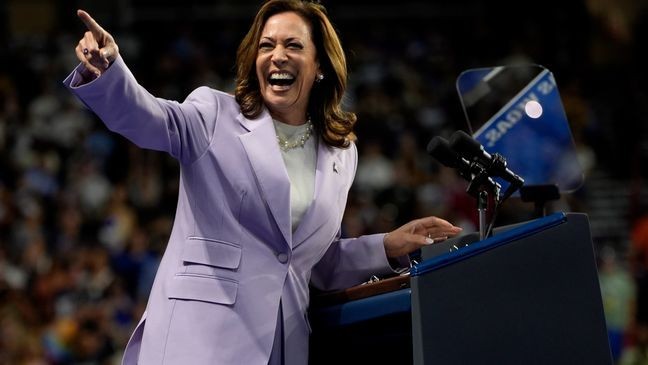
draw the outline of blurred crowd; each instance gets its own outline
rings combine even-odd
[[[177,163],[165,154],[142,150],[110,131],[60,84],[76,64],[74,49],[85,28],[75,17],[75,8],[85,8],[116,37],[122,55],[141,84],[157,96],[181,101],[196,86],[205,85],[232,92],[235,50],[250,23],[257,1],[202,1],[181,5],[171,1],[126,0],[97,4],[87,1],[10,0],[0,3],[0,364],[115,364],[143,309],[173,221],[179,177]],[[439,215],[471,231],[477,228],[476,203],[465,192],[466,184],[451,170],[440,165],[426,153],[426,144],[435,135],[445,136],[468,127],[454,86],[457,75],[468,68],[525,63],[539,63],[554,72],[586,179],[584,187],[554,203],[553,210],[587,212],[592,207],[587,177],[598,172],[623,182],[629,191],[626,211],[619,217],[628,221],[628,231],[595,238],[602,291],[614,357],[619,364],[648,364],[648,215],[645,182],[648,161],[647,78],[648,9],[640,0],[550,2],[530,11],[480,1],[441,1],[431,3],[368,1],[323,2],[340,33],[349,62],[350,84],[346,99],[347,107],[358,114],[359,167],[343,223],[346,236],[386,231],[421,215]],[[530,219],[533,207],[511,198],[500,212],[498,225]]]

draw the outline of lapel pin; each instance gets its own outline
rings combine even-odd
[[[334,161],[333,164],[333,170],[335,173],[339,173],[337,166],[337,165]]]

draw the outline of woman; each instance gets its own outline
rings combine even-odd
[[[114,131],[123,135],[141,147],[164,151],[177,158],[181,166],[181,183],[174,226],[142,319],[130,339],[122,362],[129,364],[307,364],[309,326],[306,316],[309,300],[309,284],[324,290],[340,289],[363,283],[371,274],[382,275],[392,272],[391,263],[406,262],[408,253],[434,241],[457,234],[460,229],[441,219],[429,217],[413,221],[389,233],[364,236],[353,239],[340,239],[340,226],[348,192],[356,170],[357,155],[352,127],[356,117],[339,106],[346,86],[346,63],[340,42],[321,5],[297,0],[271,0],[261,7],[237,54],[237,84],[235,97],[206,87],[197,88],[181,103],[154,98],[139,85],[119,55],[119,49],[112,36],[83,11],[77,13],[88,29],[75,50],[81,63],[64,83]]]

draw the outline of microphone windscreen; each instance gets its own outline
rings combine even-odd
[[[442,138],[443,137],[435,136],[429,143],[427,147],[427,152],[445,166],[453,168],[459,167],[459,157],[450,147],[448,141]]]
[[[483,149],[482,145],[465,132],[460,130],[454,132],[449,142],[450,148],[460,154],[465,156],[469,159],[483,155]]]

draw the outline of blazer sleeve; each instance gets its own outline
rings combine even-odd
[[[195,90],[181,103],[154,97],[138,83],[120,55],[101,76],[84,84],[80,72],[83,65],[79,65],[64,81],[64,85],[104,122],[110,130],[120,134],[140,147],[167,152],[184,163],[191,163],[206,151],[212,139],[216,125],[219,108],[217,94],[206,86]]]
[[[357,285],[368,280],[372,275],[383,276],[395,273],[386,255],[383,243],[384,233],[365,235],[357,238],[339,239],[335,240],[322,258],[313,269],[311,277],[311,284],[318,289],[325,291],[345,289]]]

